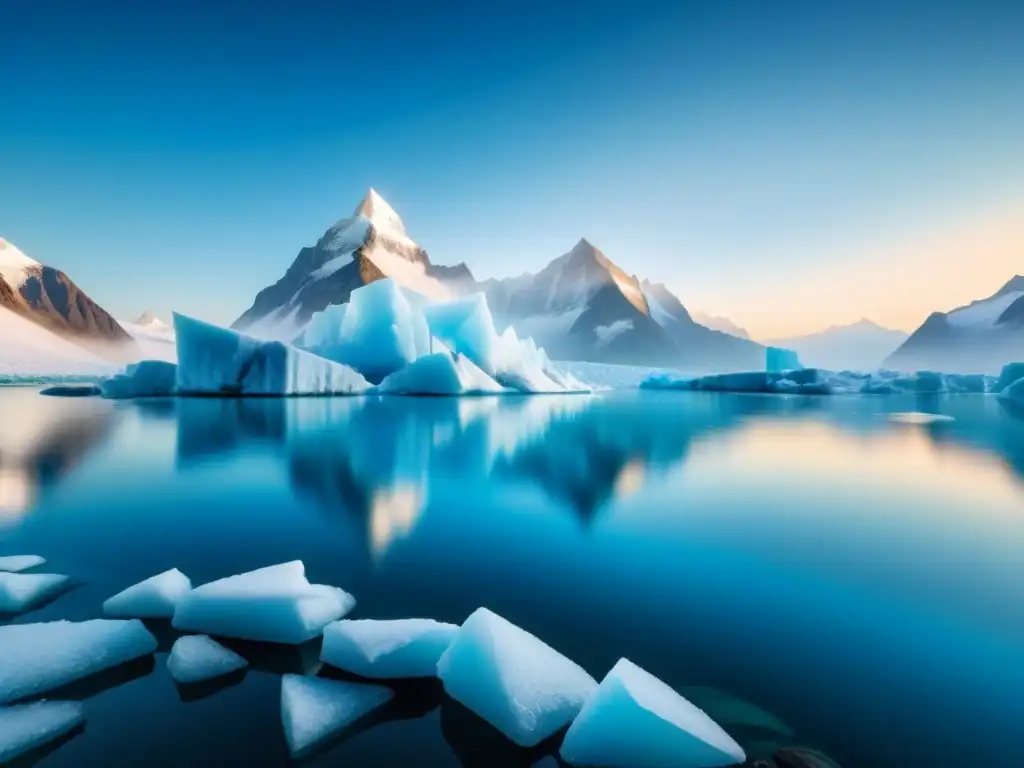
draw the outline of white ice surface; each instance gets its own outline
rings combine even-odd
[[[173,626],[180,631],[197,632],[249,640],[290,644],[300,644],[321,634],[324,626],[343,617],[355,606],[355,599],[342,589],[325,585],[310,584],[306,578],[302,561],[293,561],[232,576],[196,587],[181,599],[174,613]]]
[[[561,757],[571,765],[599,765],[608,768],[720,768],[746,762],[745,752],[726,732],[700,710],[661,681],[626,659],[620,659],[603,681],[569,728],[560,750]]]
[[[82,622],[61,621],[0,626],[0,704],[12,702],[64,686],[79,679],[155,652],[158,642],[139,620],[105,620],[99,619]]]
[[[286,674],[282,678],[281,699],[281,714],[287,743],[292,756],[302,756],[340,733],[389,701],[394,695],[391,689],[379,686]]]
[[[103,602],[103,612],[109,616],[123,618],[171,618],[178,603],[191,589],[191,581],[177,569],[170,569],[129,587]]]
[[[384,379],[377,388],[380,393],[395,395],[446,395],[499,394],[505,391],[503,387],[481,370],[467,356],[446,352],[439,352],[420,357]]]
[[[536,637],[485,608],[480,608],[465,621],[451,645],[438,662],[438,674],[448,694],[496,728],[515,743],[525,747],[534,746],[557,732],[574,718],[598,686],[586,671]]]
[[[18,613],[26,610],[65,590],[68,580],[67,576],[55,574],[32,574],[0,572],[0,613]]]
[[[226,675],[248,666],[248,662],[244,658],[205,635],[187,635],[176,639],[167,660],[168,670],[175,681],[180,684],[191,684],[201,682]]]
[[[0,571],[11,572],[19,572],[45,564],[46,560],[42,557],[37,555],[17,555],[13,556],[6,556],[0,557]]]
[[[368,678],[406,678],[435,676],[439,657],[447,649],[459,628],[455,625],[427,619],[405,619],[401,620],[344,620],[328,625],[324,630],[324,638],[320,660],[337,668]]]
[[[85,721],[85,711],[82,703],[67,701],[41,701],[31,703],[0,708],[0,764],[5,764],[26,753],[43,746],[67,734]]]

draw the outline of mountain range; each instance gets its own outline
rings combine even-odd
[[[820,332],[794,337],[774,339],[765,343],[795,351],[805,366],[837,371],[843,370],[870,371],[878,369],[886,358],[892,354],[909,336],[906,332],[883,327],[867,319],[862,319],[852,324],[832,326]]]

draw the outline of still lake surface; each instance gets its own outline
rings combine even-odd
[[[161,400],[128,402],[40,397],[34,389],[0,388],[0,554],[34,553],[49,558],[45,571],[69,574],[83,583],[53,603],[5,622],[95,618],[105,597],[158,572],[177,566],[196,583],[297,558],[313,581],[343,586],[360,601],[352,617],[429,617],[458,623],[483,604],[542,638],[599,678],[623,655],[658,676],[707,710],[756,758],[783,744],[817,747],[844,768],[990,767],[1024,765],[1024,415],[987,396],[803,398],[639,391],[590,396],[449,399]],[[154,661],[130,667],[74,694],[87,698],[88,727],[37,762],[44,766],[274,766],[288,763],[278,710],[281,671],[317,671],[316,648],[287,652],[249,647],[253,667],[240,679],[200,697],[180,694],[165,669],[168,635]],[[426,766],[556,765],[549,757],[515,750],[429,685],[404,688],[388,716],[309,761],[307,765]],[[937,412],[953,419],[907,424],[901,412]]]

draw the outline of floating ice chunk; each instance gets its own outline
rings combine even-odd
[[[167,661],[168,670],[175,681],[181,684],[188,684],[200,682],[232,673],[249,665],[246,659],[221,645],[206,635],[187,635],[177,639],[173,645]]]
[[[797,353],[791,350],[769,346],[766,349],[766,371],[771,372],[780,372],[799,369],[803,367],[799,360]]]
[[[468,357],[482,370],[491,375],[495,374],[495,343],[498,339],[491,314],[484,293],[477,293],[467,297],[450,302],[425,305],[424,311],[431,335],[445,343],[452,350]]]
[[[580,667],[531,634],[484,608],[480,608],[467,619],[437,664],[437,672],[448,694],[489,723],[518,745],[526,747],[534,746],[560,730],[574,718],[597,687],[596,681]]]
[[[67,589],[68,576],[54,574],[29,574],[0,572],[0,613],[16,613],[24,611]]]
[[[428,619],[386,620],[343,620],[329,625],[325,628],[321,660],[337,668],[369,678],[402,678],[435,676],[438,659],[450,644],[458,630],[459,626]]]
[[[1000,393],[999,397],[1009,401],[1015,401],[1024,403],[1024,377],[1004,388]]]
[[[147,579],[128,588],[108,599],[103,604],[104,613],[110,616],[125,618],[171,618],[178,603],[191,589],[191,581],[177,569],[172,569]]]
[[[572,765],[598,765],[610,768],[716,768],[744,763],[746,759],[743,749],[708,716],[661,681],[626,659],[621,659],[607,675],[568,730],[560,750],[561,757]]]
[[[359,373],[344,365],[276,341],[264,341],[180,315],[175,313],[174,318],[178,358],[177,391],[182,394],[259,395],[295,395],[348,394],[364,392],[370,385]]]
[[[355,606],[355,599],[343,590],[335,587],[308,583],[302,561],[293,561],[232,576],[197,587],[181,598],[174,613],[173,624],[175,629],[249,640],[290,644],[300,644],[321,634],[326,625],[343,617]]]
[[[46,563],[45,558],[37,555],[18,555],[10,556],[0,557],[0,571],[7,572],[20,572]]]
[[[79,679],[152,653],[157,649],[157,641],[139,620],[98,620],[80,622],[62,621],[0,626],[0,703],[7,703],[55,689]]]
[[[1018,381],[1024,379],[1024,362],[1013,362],[1005,365],[1002,369],[1000,375],[992,387],[993,392],[1001,393],[1008,387]]]
[[[43,701],[26,704],[0,708],[0,764],[5,764],[26,753],[43,746],[69,733],[85,721],[84,707],[81,703],[64,701]]]
[[[346,311],[330,311],[312,320],[314,345],[310,344],[318,354],[353,368],[372,381],[378,382],[430,351],[430,338],[427,323],[422,311],[413,304],[395,281],[389,278],[375,281],[352,292]],[[330,325],[338,322],[336,332]]]
[[[177,367],[174,363],[156,360],[145,360],[128,366],[124,372],[101,382],[100,387],[102,396],[109,399],[121,399],[172,395],[175,391],[177,372]]]
[[[322,311],[313,314],[303,334],[302,345],[313,350],[328,349],[339,346],[343,341],[341,333],[342,324],[349,305],[346,303],[338,305],[331,305]]]
[[[297,757],[309,752],[388,702],[394,695],[392,690],[381,686],[337,681],[325,679],[287,674],[282,678],[281,701],[282,719],[287,743],[292,755]]]
[[[456,353],[440,352],[421,357],[400,370],[386,377],[377,388],[380,393],[400,395],[447,395],[498,394],[506,391],[503,387],[479,368],[468,357]]]
[[[950,422],[955,421],[955,418],[947,415],[921,412],[899,412],[889,414],[889,420],[898,423],[914,425],[925,425],[942,422]]]

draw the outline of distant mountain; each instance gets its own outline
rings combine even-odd
[[[333,305],[346,303],[352,291],[373,281],[388,277],[431,298],[444,299],[457,293],[461,284],[473,284],[473,277],[466,266],[438,267],[432,264],[426,252],[408,236],[401,218],[375,190],[371,189],[350,217],[340,220],[327,230],[315,245],[303,248],[280,280],[259,292],[252,306],[236,320],[232,327],[260,336],[290,340],[299,334],[314,313]]]
[[[881,367],[886,357],[892,354],[908,337],[906,332],[885,328],[865,318],[855,323],[831,327],[819,332],[796,337],[776,339],[765,342],[771,345],[795,351],[804,365],[832,370],[874,371]]]
[[[727,317],[715,316],[699,311],[695,311],[692,315],[694,320],[705,327],[735,336],[744,339],[751,339],[749,333],[743,328],[737,325]]]
[[[665,286],[629,275],[586,239],[581,239],[574,248],[537,273],[481,283],[499,330],[511,325],[520,337],[530,336],[556,359],[674,367],[692,370],[721,370],[758,369],[764,366],[764,348],[757,344],[709,329],[695,322],[677,297]]]
[[[681,303],[666,287],[632,277],[585,239],[536,274],[477,282],[466,265],[444,266],[433,264],[425,251],[409,237],[400,216],[372,188],[351,216],[336,223],[313,246],[303,248],[280,281],[259,292],[252,306],[232,326],[261,337],[289,340],[299,335],[314,313],[348,301],[352,291],[375,280],[390,277],[406,287],[434,299],[452,298],[478,291],[485,293],[499,332],[512,325],[520,337],[531,337],[555,359],[607,362],[713,370],[761,368],[764,364],[764,348],[752,342],[713,331],[695,323]]]
[[[899,370],[913,370],[932,369],[956,372],[996,373],[1007,362],[1024,360],[1024,276],[1016,275],[991,296],[945,313],[935,311],[886,361],[886,366]]]
[[[177,362],[176,342],[173,328],[158,318],[153,312],[146,310],[133,322],[120,321],[121,325],[134,339],[143,352],[143,357],[147,359],[156,359]]]
[[[131,355],[134,349],[131,337],[112,316],[85,294],[65,273],[31,259],[6,240],[0,239],[0,306],[51,332],[57,336],[107,358],[119,360]]]

